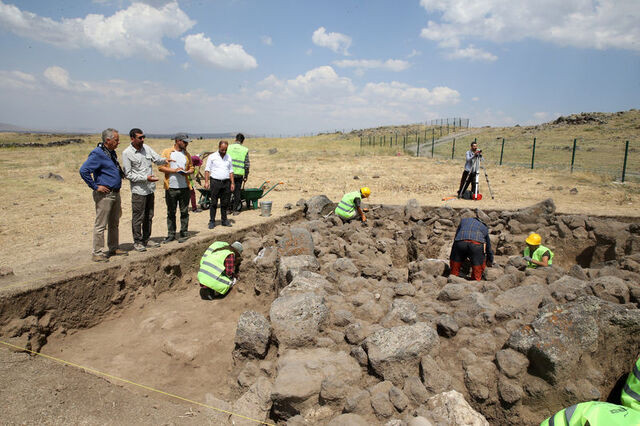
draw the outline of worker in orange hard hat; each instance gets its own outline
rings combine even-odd
[[[361,200],[364,198],[368,198],[371,193],[370,187],[363,187],[358,191],[351,192],[344,195],[335,210],[335,214],[339,216],[344,222],[347,222],[358,216],[362,222],[366,222],[366,217],[361,206]]]
[[[540,235],[536,233],[531,233],[525,241],[528,246],[524,249],[523,256],[528,262],[527,268],[547,267],[552,265],[552,261],[554,254],[550,249],[542,245],[542,240]]]

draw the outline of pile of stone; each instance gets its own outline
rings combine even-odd
[[[606,124],[611,114],[602,113],[598,112],[584,112],[577,114],[572,114],[568,116],[561,116],[552,122],[552,124],[581,125],[584,124]]]
[[[13,148],[17,147],[40,148],[60,146],[63,146],[71,144],[79,144],[84,143],[84,140],[79,138],[70,138],[65,140],[54,141],[43,143],[32,142],[20,143],[12,143],[0,144],[0,148]]]
[[[562,408],[586,400],[616,400],[619,380],[628,374],[640,350],[640,224],[609,219],[556,214],[552,199],[523,210],[504,212],[443,208],[422,208],[414,199],[405,206],[373,206],[367,223],[343,223],[333,215],[323,216],[336,205],[323,195],[304,202],[307,221],[281,226],[265,237],[250,233],[243,242],[262,278],[273,277],[273,282],[256,282],[255,292],[277,292],[267,317],[252,311],[244,312],[238,321],[234,354],[239,384],[246,392],[228,408],[257,420],[297,425],[310,424],[347,425],[437,425],[536,424]],[[455,231],[461,217],[478,216],[489,226],[497,260],[480,283],[449,275],[448,256]],[[554,267],[529,270],[519,254],[529,231],[541,233],[544,243],[556,251]],[[246,421],[235,417],[222,419],[237,424]]]

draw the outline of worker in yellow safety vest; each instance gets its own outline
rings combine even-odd
[[[227,154],[231,157],[233,170],[234,182],[235,187],[232,196],[231,210],[234,215],[238,215],[241,209],[241,196],[242,184],[247,181],[249,173],[250,164],[249,157],[248,148],[243,145],[245,138],[242,133],[237,133],[234,144],[228,145]]]
[[[524,259],[528,261],[527,267],[530,268],[544,267],[551,266],[554,254],[550,249],[541,244],[541,236],[536,233],[531,233],[525,241],[527,245],[523,253]]]
[[[368,198],[371,192],[368,187],[363,187],[358,191],[351,192],[344,195],[334,211],[344,222],[348,222],[358,216],[362,222],[366,222],[366,217],[361,206],[361,202],[362,198]]]
[[[629,374],[626,381],[625,385],[622,391],[621,398],[622,404],[627,407],[636,409],[640,411],[640,357],[634,365],[633,369]]]
[[[571,406],[560,411],[543,421],[539,426],[583,426],[587,425],[594,426],[635,426],[640,425],[640,411],[630,408],[606,402],[594,401],[588,401]]]
[[[236,282],[240,264],[243,248],[241,243],[236,241],[231,245],[225,242],[217,241],[209,246],[203,255],[200,261],[200,268],[197,277],[201,287],[200,294],[202,298],[210,300],[217,296],[223,296],[233,287]]]

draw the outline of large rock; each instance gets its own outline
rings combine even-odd
[[[284,235],[282,235],[277,243],[279,255],[282,257],[307,255],[310,256],[314,256],[314,243],[312,234],[306,229],[298,227],[296,228],[290,228],[285,231]]]
[[[409,326],[401,326],[379,330],[368,337],[363,344],[368,356],[371,367],[375,373],[397,386],[401,386],[405,377],[418,375],[420,359],[438,345],[438,336],[435,329],[427,323],[420,322]]]
[[[303,293],[310,292],[317,293],[322,295],[326,295],[326,288],[331,287],[331,285],[322,275],[309,271],[302,271],[296,275],[288,285],[280,291],[280,296],[290,295],[296,293]]]
[[[547,286],[538,284],[521,286],[506,291],[496,297],[495,302],[499,307],[498,311],[496,315],[502,318],[526,318],[535,315],[538,311],[538,307],[545,296],[548,296]]]
[[[448,262],[440,259],[425,259],[420,261],[415,261],[408,264],[409,274],[409,281],[413,281],[414,277],[418,277],[422,274],[429,276],[439,276],[444,275],[449,272]]]
[[[512,215],[512,218],[516,220],[522,224],[535,224],[539,222],[544,216],[553,214],[556,208],[553,200],[550,198],[541,202],[529,207],[519,210]]]
[[[452,426],[490,426],[485,418],[471,407],[459,392],[453,390],[433,396],[427,401],[426,406],[428,415],[433,419],[435,424],[440,424]]]
[[[424,220],[427,217],[425,212],[420,206],[416,199],[410,199],[405,206],[404,213],[406,219],[414,221]]]
[[[294,348],[313,344],[321,326],[328,317],[329,311],[322,296],[314,293],[295,293],[290,295],[280,297],[273,302],[270,311],[270,317],[273,329],[273,335],[280,345]]]
[[[331,212],[334,208],[333,202],[325,195],[319,195],[313,197],[305,202],[304,209],[306,218],[310,220],[318,219]]]
[[[613,276],[603,276],[595,279],[591,286],[594,295],[604,300],[611,301],[609,302],[624,304],[629,302],[630,297],[629,288],[625,282],[620,278]]]
[[[232,416],[231,419],[234,425],[247,426],[251,426],[255,425],[257,421],[263,422],[267,421],[269,416],[272,405],[272,385],[265,377],[260,377],[249,389],[246,393],[241,396],[233,405],[233,413],[241,413],[243,417],[236,416]]]
[[[278,266],[278,276],[279,288],[282,288],[289,284],[293,279],[303,271],[307,271],[316,272],[320,270],[320,266],[317,260],[314,256],[306,255],[297,256],[281,257]]]
[[[317,404],[323,381],[330,377],[335,377],[347,385],[353,385],[361,379],[361,370],[357,362],[345,352],[335,352],[325,348],[297,350],[287,350],[279,359],[277,365],[277,372],[272,395],[274,413],[277,418],[284,419],[297,415],[304,410]]]
[[[246,311],[239,317],[237,325],[235,340],[235,348],[234,353],[241,356],[248,357],[264,358],[268,350],[271,333],[271,326],[268,320],[260,313],[253,311]]]
[[[567,302],[572,301],[581,296],[592,295],[593,293],[589,282],[578,279],[568,275],[566,275],[553,282],[549,285],[549,289],[553,298],[560,302]]]

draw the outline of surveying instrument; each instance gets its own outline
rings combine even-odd
[[[477,201],[482,199],[482,194],[479,194],[478,190],[479,186],[479,168],[483,171],[492,200],[494,197],[490,184],[487,172],[483,164],[483,160],[482,151],[478,150],[472,159],[472,165],[471,170],[468,175],[461,192],[460,196],[466,192],[468,186],[472,183],[472,179],[476,179],[473,185],[473,192],[470,198]]]

